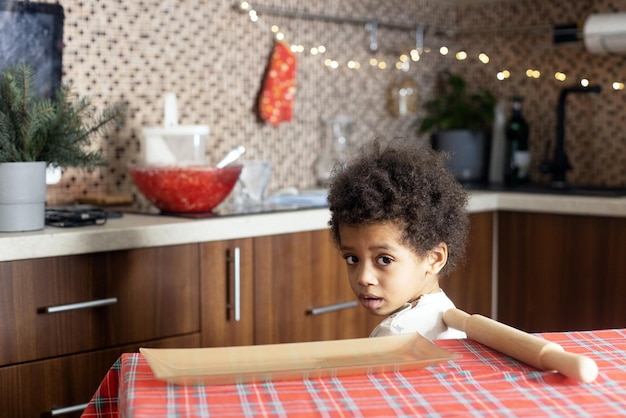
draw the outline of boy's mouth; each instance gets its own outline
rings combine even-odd
[[[358,297],[363,307],[369,310],[374,310],[378,309],[381,305],[383,301],[383,299],[379,297],[372,295],[366,294],[362,294]]]

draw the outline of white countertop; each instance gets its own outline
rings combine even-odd
[[[328,227],[329,213],[327,207],[270,213],[197,219],[147,215],[125,214],[121,219],[110,219],[105,225],[71,228],[46,227],[38,231],[18,233],[0,233],[0,261],[4,261],[136,248],[204,242],[324,229]],[[626,217],[626,197],[617,198],[570,196],[541,194],[488,192],[471,192],[468,208],[469,213],[503,210],[581,215],[612,216]]]

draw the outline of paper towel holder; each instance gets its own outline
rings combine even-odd
[[[586,49],[592,53],[626,53],[626,11],[619,13],[613,13],[593,14],[587,17],[583,26],[583,39]]]
[[[587,17],[582,24],[578,23],[572,23],[557,25],[553,26],[553,43],[556,44],[579,42],[583,43],[586,50],[591,53],[602,54],[613,54],[626,53],[626,12],[617,12],[615,13],[604,13],[592,14]]]

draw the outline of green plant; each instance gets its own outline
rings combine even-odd
[[[494,108],[496,104],[496,99],[490,91],[484,88],[479,89],[475,92],[468,91],[467,84],[462,76],[449,71],[445,71],[440,74],[438,86],[439,95],[424,103],[423,107],[427,115],[419,123],[418,133],[425,133],[431,131],[438,131],[464,129],[488,133],[492,128]]]
[[[89,169],[108,164],[100,151],[91,151],[84,149],[91,144],[91,138],[98,133],[102,134],[111,123],[122,124],[125,112],[124,105],[114,105],[97,114],[87,98],[81,98],[73,94],[69,85],[62,85],[57,92],[54,99],[35,97],[34,70],[25,64],[18,64],[3,71],[0,81],[0,162],[21,162],[44,161],[51,165],[62,167],[80,167]]]

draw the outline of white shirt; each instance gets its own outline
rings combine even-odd
[[[447,327],[443,320],[443,313],[449,309],[455,308],[454,304],[446,295],[442,290],[440,292],[422,295],[418,300],[416,304],[406,303],[404,308],[395,312],[383,320],[371,333],[369,337],[374,337],[404,334],[416,332],[431,340],[444,339],[457,339],[466,338],[466,334],[462,331]]]

